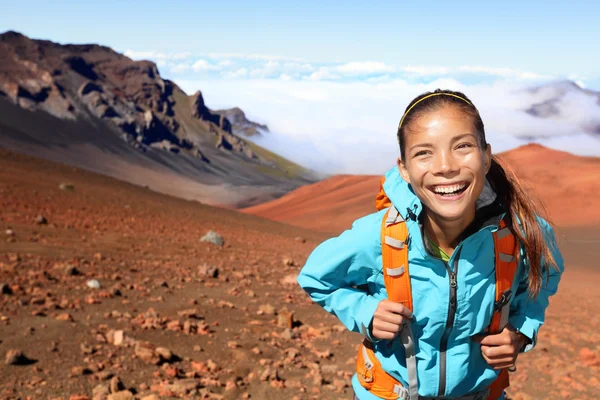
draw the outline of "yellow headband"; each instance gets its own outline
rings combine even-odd
[[[414,103],[404,114],[401,119],[398,127],[398,131],[399,131],[402,125],[403,121],[409,112],[418,104],[422,101],[434,96],[443,95],[454,97],[459,99],[463,101],[472,106],[472,103],[467,100],[464,98],[454,94],[449,93],[439,92],[440,93],[435,93],[425,96]]]

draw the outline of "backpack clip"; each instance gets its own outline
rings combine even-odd
[[[506,290],[508,291],[503,292],[499,300],[494,303],[494,310],[499,313],[502,309],[504,307],[509,303],[512,297],[512,291],[510,290]]]

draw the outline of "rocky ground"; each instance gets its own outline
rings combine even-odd
[[[359,335],[346,332],[342,325],[311,302],[294,280],[310,251],[326,236],[322,234],[167,196],[84,171],[0,150],[0,399],[142,399],[175,398],[330,399],[351,398],[350,382]],[[553,398],[594,399],[600,392],[600,319],[597,314],[600,295],[596,288],[600,274],[582,261],[568,267],[559,293],[553,300],[536,349],[520,358],[510,391],[513,399],[540,399]],[[211,230],[223,237],[222,246],[200,240]]]

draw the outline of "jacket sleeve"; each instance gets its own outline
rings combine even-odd
[[[536,345],[538,330],[543,325],[545,318],[545,311],[549,304],[549,298],[556,293],[562,272],[564,271],[564,260],[558,248],[553,230],[549,224],[544,220],[539,218],[539,222],[547,242],[551,250],[558,269],[551,267],[542,259],[543,273],[542,285],[538,296],[530,300],[528,286],[528,275],[529,267],[522,249],[521,254],[521,261],[518,274],[519,283],[513,300],[511,306],[509,322],[514,328],[530,339],[529,343],[526,345],[522,351],[526,352],[532,349]]]
[[[357,287],[368,283],[368,279],[381,268],[380,233],[381,220],[385,212],[378,212],[355,221],[351,229],[346,231],[339,236],[328,240],[320,244],[310,255],[300,273],[297,280],[299,284],[309,295],[312,299],[326,310],[336,316],[349,330],[361,333],[371,340],[369,326],[378,304],[379,300]]]

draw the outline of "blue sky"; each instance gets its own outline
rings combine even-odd
[[[243,2],[157,1],[108,1],[99,3],[68,1],[47,2],[33,1],[2,5],[0,31],[15,30],[33,38],[47,39],[63,43],[100,43],[134,58],[155,60],[163,77],[173,80],[189,94],[201,89],[210,108],[241,106],[251,118],[268,124],[273,132],[260,143],[300,163],[331,172],[378,173],[396,156],[394,129],[408,101],[419,93],[441,87],[464,91],[480,108],[494,148],[499,151],[518,146],[533,137],[550,146],[579,154],[600,155],[600,137],[583,133],[582,127],[600,122],[600,108],[578,93],[567,97],[560,105],[564,112],[560,118],[550,121],[525,116],[522,109],[553,96],[553,92],[531,96],[526,89],[569,78],[587,89],[600,90],[600,54],[597,50],[600,33],[600,1],[517,1],[491,2],[479,1],[443,2],[365,1]]]
[[[468,1],[455,2],[439,1],[420,2],[392,1],[322,1],[289,2],[273,1],[173,1],[168,3],[156,1],[105,1],[99,2],[43,1],[6,2],[0,15],[0,30],[15,29],[31,37],[78,43],[89,42],[102,43],[121,50],[206,53],[213,52],[270,54],[323,62],[379,61],[391,64],[446,66],[474,65],[511,68],[539,73],[566,76],[573,74],[589,78],[599,89],[600,55],[596,50],[600,34],[600,1],[506,1],[502,2]]]

